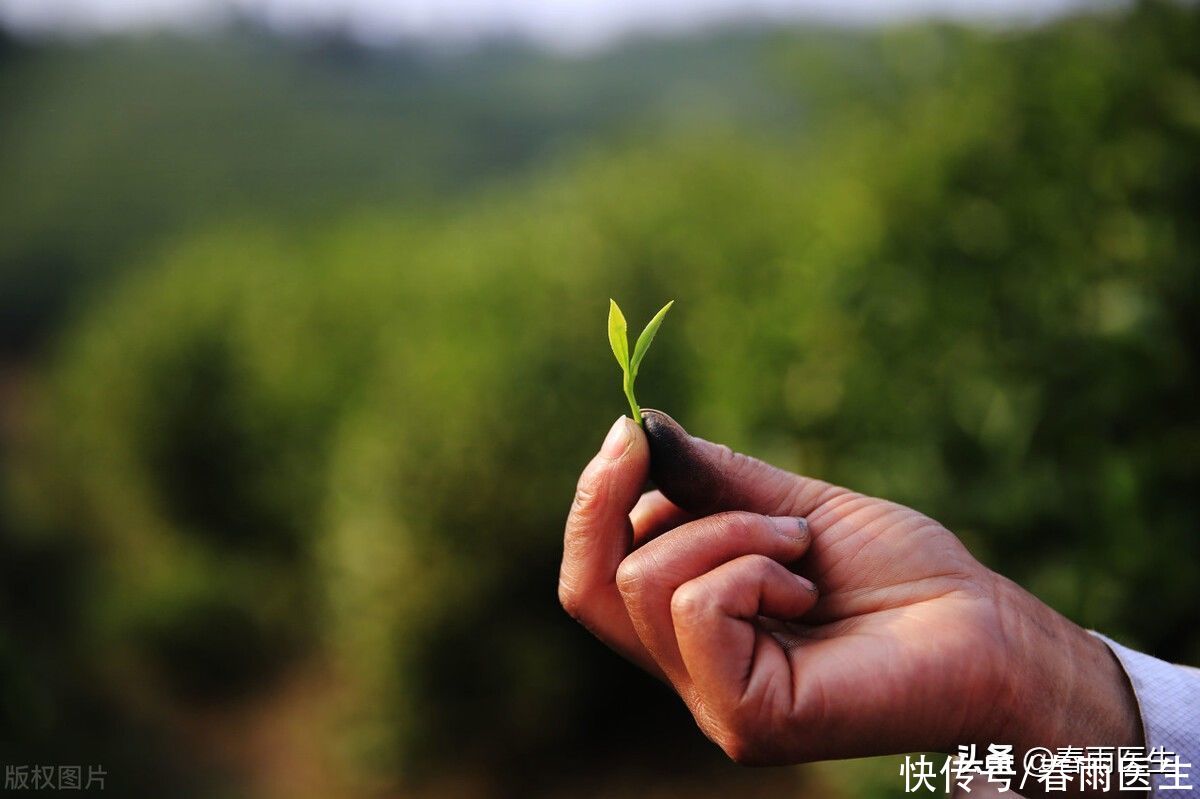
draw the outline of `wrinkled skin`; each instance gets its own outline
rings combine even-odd
[[[559,595],[565,609],[608,645],[671,685],[689,707],[701,729],[735,761],[748,764],[776,764],[915,751],[953,751],[960,744],[1012,743],[1018,753],[1033,746],[1138,745],[1142,736],[1131,689],[1108,647],[1007,580],[985,568],[944,526],[912,509],[784,471],[688,434],[666,414],[646,409],[644,430],[626,418],[617,421],[598,454],[582,473],[566,527]],[[658,490],[641,493],[649,478]]]

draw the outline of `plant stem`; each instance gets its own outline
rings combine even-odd
[[[639,407],[634,396],[631,375],[626,371],[623,381],[624,392],[629,403],[634,421],[640,426],[642,426],[642,421]]]

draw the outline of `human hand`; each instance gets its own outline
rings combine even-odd
[[[646,410],[644,432],[630,420],[619,420],[581,478],[567,523],[559,591],[564,608],[604,642],[675,687],[705,733],[739,763],[783,763],[917,751],[952,751],[960,744],[1012,743],[1018,753],[1034,746],[1137,745],[1142,740],[1135,701],[1123,673],[1105,645],[1012,583],[981,565],[945,527],[910,508],[783,471],[690,435],[664,413]],[[649,477],[659,490],[640,494]]]

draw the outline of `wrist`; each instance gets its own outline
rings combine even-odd
[[[999,671],[995,723],[986,728],[997,739],[986,743],[1012,743],[1018,761],[1029,750],[1038,746],[1053,750],[1063,747],[1142,746],[1144,739],[1136,698],[1123,668],[1106,644],[1005,578],[997,575],[997,600],[1004,653]]]

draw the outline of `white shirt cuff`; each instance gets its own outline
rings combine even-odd
[[[1186,778],[1180,782],[1193,787],[1181,789],[1172,786],[1176,781],[1164,775],[1153,775],[1153,799],[1200,799],[1200,669],[1172,664],[1125,647],[1094,631],[1089,631],[1107,644],[1121,664],[1131,683],[1139,708],[1145,739],[1145,747],[1148,752],[1158,748],[1177,755]]]

